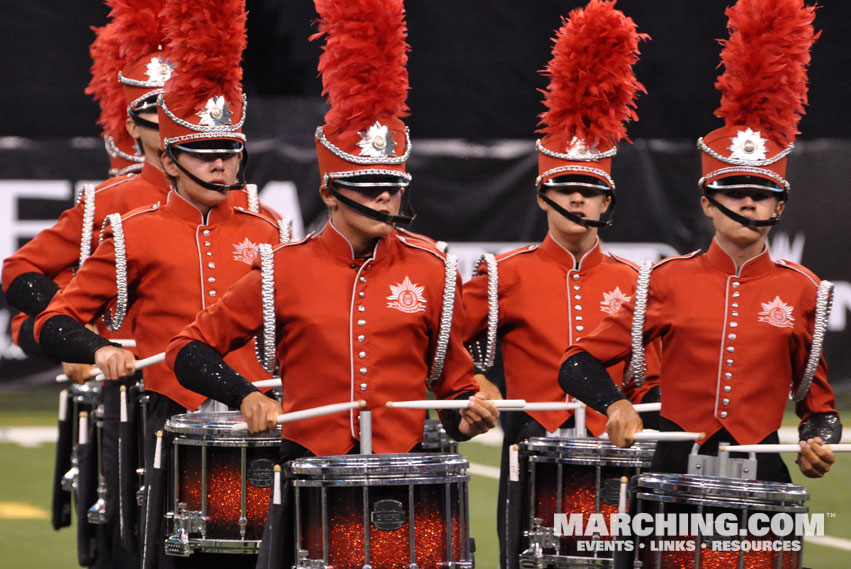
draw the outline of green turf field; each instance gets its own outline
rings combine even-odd
[[[54,450],[54,444],[44,444],[32,449],[10,444],[0,444],[0,568],[19,569],[69,569],[77,567],[74,527],[57,532],[52,529],[48,517]],[[831,536],[851,540],[851,494],[847,489],[851,471],[851,456],[843,455],[825,480],[810,480],[794,474],[798,471],[791,467],[796,482],[805,485],[812,496],[809,504],[811,512],[826,512],[825,533]],[[471,532],[477,543],[476,564],[479,569],[494,569],[498,562],[498,548],[495,531],[497,479],[473,475],[470,486]],[[0,393],[0,427],[55,425],[56,390],[51,388],[24,393]],[[805,548],[805,566],[815,569],[845,569],[851,565],[851,551],[808,544]],[[499,448],[470,442],[460,446],[472,463],[495,467],[499,466]],[[787,424],[794,425],[796,420],[790,415]]]

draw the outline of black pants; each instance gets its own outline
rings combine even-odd
[[[688,468],[688,457],[694,443],[687,441],[681,442],[659,442],[656,447],[650,471],[664,473],[686,473]],[[788,469],[778,453],[757,453],[757,480],[790,483],[791,479]],[[725,428],[706,439],[704,443],[699,446],[699,454],[717,455],[719,443],[724,442],[732,444],[739,444]],[[675,423],[665,418],[660,418],[660,431],[685,431]],[[760,442],[760,444],[775,444],[779,442],[778,433],[774,432]],[[731,458],[747,458],[747,453],[731,453]]]

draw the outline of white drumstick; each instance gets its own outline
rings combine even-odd
[[[531,411],[567,410],[577,410],[586,407],[584,403],[577,401],[566,402],[562,401],[563,402],[527,402],[525,406],[524,410]]]
[[[635,432],[633,436],[635,441],[690,441],[705,439],[705,433],[691,432],[668,432],[646,431]],[[609,439],[608,433],[603,433],[599,438],[605,441]]]
[[[757,444],[753,445],[719,445],[719,451],[740,452],[769,453],[792,452],[796,453],[801,451],[801,447],[797,444]],[[851,444],[825,444],[823,448],[836,452],[851,452]]]
[[[326,405],[288,413],[280,414],[277,419],[277,424],[281,424],[320,416],[359,408],[363,408],[367,405],[365,400]],[[244,432],[248,431],[247,423],[239,422],[232,427],[232,432]]]
[[[110,339],[110,342],[117,343],[123,348],[136,348],[136,341],[133,339]]]
[[[469,407],[469,400],[464,399],[460,400],[422,400],[400,401],[388,401],[385,406],[393,408],[420,409],[465,409]],[[527,404],[525,400],[521,399],[512,399],[508,400],[489,400],[497,409],[504,410],[525,410]]]
[[[165,361],[165,352],[160,353],[145,359],[137,360],[136,365],[136,369],[142,369],[151,365]],[[100,369],[96,367],[93,367],[90,373],[91,378],[97,381],[101,381],[105,379]],[[70,380],[66,374],[60,374],[56,376],[56,382],[66,382]]]
[[[143,369],[152,365],[159,363],[164,362],[165,358],[165,352],[161,352],[161,353],[136,361],[135,365],[135,369],[138,370]],[[105,376],[100,372],[95,378],[96,381],[101,381],[105,379]]]
[[[656,402],[654,403],[642,403],[633,405],[634,410],[639,413],[646,412],[657,412],[661,410],[661,402]]]
[[[260,380],[252,382],[253,385],[258,388],[275,387],[282,387],[282,382],[280,377],[275,377],[273,378],[264,380]]]

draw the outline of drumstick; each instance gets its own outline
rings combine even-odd
[[[765,444],[743,445],[719,445],[719,451],[738,452],[771,453],[790,452],[799,452],[802,450],[799,444]],[[823,447],[834,452],[851,452],[851,444],[825,444]]]
[[[165,352],[162,352],[153,356],[136,361],[136,369],[142,369],[151,365],[165,361]],[[97,381],[101,381],[105,379],[100,369],[96,367],[93,367],[90,374],[91,378]],[[65,382],[70,380],[66,374],[60,374],[55,377],[56,382]]]
[[[641,431],[633,434],[634,441],[687,441],[700,440],[705,438],[705,433],[691,432],[669,432],[647,431]],[[609,439],[608,433],[603,433],[599,438],[605,441]]]
[[[363,408],[367,405],[365,400],[326,405],[288,413],[280,414],[277,419],[277,424],[281,424],[334,413],[346,411],[358,408]],[[237,422],[232,428],[232,432],[244,432],[248,431],[248,424],[243,422]]]
[[[639,413],[646,412],[657,412],[661,410],[661,402],[656,402],[654,403],[642,403],[633,405],[634,410]]]
[[[253,385],[258,388],[275,387],[282,387],[282,382],[280,377],[275,377],[270,379],[260,380],[252,382]]]
[[[392,408],[423,409],[465,409],[469,407],[470,402],[466,399],[460,400],[427,400],[395,401],[387,401],[386,406]],[[489,400],[497,409],[504,410],[522,410],[527,408],[527,404],[525,400],[521,399],[508,399],[506,400]]]
[[[585,408],[585,404],[579,401],[563,402],[527,402],[525,406],[524,410],[531,411],[565,410],[577,410],[581,408]]]

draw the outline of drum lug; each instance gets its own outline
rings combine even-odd
[[[544,550],[554,550],[555,555],[559,555],[560,541],[556,536],[553,528],[543,527],[543,519],[535,517],[533,520],[531,529],[524,531],[524,536],[529,539],[529,547],[520,554],[520,566],[526,569],[540,569],[544,566],[543,562]]]
[[[297,555],[297,563],[294,569],[330,569],[330,567],[324,564],[323,560],[319,559],[308,559],[309,551],[304,549],[299,549]]]
[[[106,492],[107,492],[105,480],[103,476],[99,476],[97,491],[98,498],[94,504],[87,510],[87,517],[88,523],[95,525],[107,524],[106,505]]]
[[[174,520],[174,532],[165,540],[165,551],[167,555],[187,557],[192,553],[192,549],[189,543],[189,533],[206,535],[206,519],[202,516],[200,512],[188,510],[186,503],[180,502],[178,505],[178,513],[168,512],[165,515],[166,519],[170,519]]]
[[[75,492],[77,488],[77,481],[79,470],[76,465],[70,468],[63,476],[61,480],[61,487],[63,491],[70,492]]]

